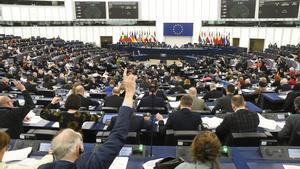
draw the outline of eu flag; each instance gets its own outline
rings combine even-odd
[[[164,23],[164,36],[193,36],[193,23]]]

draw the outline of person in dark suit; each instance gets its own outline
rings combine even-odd
[[[84,97],[85,90],[83,86],[81,85],[80,85],[76,87],[75,90],[75,94],[80,96],[81,103],[81,107],[84,107],[88,109],[90,105],[91,106],[95,106],[97,108],[100,104],[96,101],[94,101],[88,98]]]
[[[119,108],[122,104],[123,100],[123,97],[118,96],[120,95],[120,88],[118,87],[114,87],[112,93],[112,95],[110,96],[105,97],[104,102],[104,107],[115,107]]]
[[[186,92],[184,88],[180,85],[180,82],[176,81],[175,83],[175,87],[170,89],[168,93],[169,95],[176,94],[185,94]]]
[[[295,113],[294,100],[296,97],[300,96],[300,90],[296,91],[289,92],[285,100],[283,107],[284,110],[290,112]]]
[[[11,91],[12,89],[10,85],[9,84],[9,79],[5,78],[2,78],[0,84],[0,92],[7,91]]]
[[[108,138],[106,142],[99,147],[95,152],[83,152],[83,147],[82,136],[78,133],[70,129],[66,129],[61,132],[52,140],[51,144],[51,148],[53,155],[56,160],[53,162],[42,165],[37,169],[51,169],[55,168],[64,169],[77,169],[88,168],[107,169],[112,163],[115,158],[119,153],[121,149],[124,145],[128,134],[130,119],[132,115],[133,111],[133,96],[135,92],[136,83],[135,82],[135,78],[132,74],[127,75],[126,68],[124,72],[123,82],[126,92],[122,107],[120,108],[119,113],[118,119]]]
[[[28,76],[27,78],[27,82],[23,85],[26,87],[27,91],[32,93],[37,94],[38,92],[36,87],[36,83],[35,85],[33,81],[34,81],[34,80],[33,76]]]
[[[290,140],[289,143],[290,145],[290,142],[293,138],[294,133],[299,132],[300,132],[300,96],[299,96],[294,99],[294,106],[296,110],[296,114],[293,114],[289,116],[286,120],[285,126],[282,129],[278,134],[278,138],[281,139],[288,139]]]
[[[212,110],[212,114],[214,114],[217,112],[215,111],[221,110],[221,111],[226,113],[229,112],[233,112],[233,110],[231,104],[231,100],[235,92],[235,86],[231,84],[229,84],[226,89],[226,96],[220,97],[222,98],[218,98],[215,102],[215,105],[213,109]]]
[[[13,82],[15,86],[15,87],[21,91],[24,97],[25,102],[24,106],[17,108],[16,109],[13,105],[13,101],[11,99],[6,96],[0,96],[0,119],[1,123],[0,124],[0,128],[8,128],[8,133],[10,137],[15,139],[19,138],[19,136],[23,129],[23,120],[29,112],[34,106],[33,100],[32,99],[29,93],[26,89],[24,85],[19,82],[15,81]]]
[[[275,92],[282,91],[287,91],[291,90],[291,86],[288,84],[288,80],[286,78],[282,78],[284,79],[281,79],[279,87],[278,85],[277,88],[276,87]]]
[[[199,130],[199,126],[202,125],[201,114],[195,112],[191,112],[193,101],[192,97],[187,95],[183,95],[181,99],[180,104],[180,110],[170,114],[166,124],[164,124],[163,117],[160,113],[156,114],[156,119],[159,123],[159,129],[162,133],[163,132],[170,129],[175,130]]]
[[[165,100],[163,98],[156,96],[156,95],[158,88],[156,84],[152,83],[151,85],[150,83],[149,90],[149,96],[143,97],[138,105],[137,110],[140,111],[141,111],[140,107],[163,107],[165,109],[164,113],[168,111],[167,107],[166,106]]]
[[[259,118],[257,114],[246,109],[246,105],[243,96],[239,95],[235,95],[234,97],[233,95],[231,102],[232,108],[235,112],[226,116],[225,116],[222,122],[216,129],[216,133],[217,135],[224,145],[229,145],[230,141],[230,137],[231,133],[253,132],[256,132],[259,124]]]
[[[215,83],[212,83],[210,86],[210,91],[206,93],[203,97],[204,100],[206,101],[210,99],[214,99],[219,98],[223,96],[223,91],[219,90],[218,91]]]

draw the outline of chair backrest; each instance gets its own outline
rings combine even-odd
[[[264,133],[256,132],[246,132],[244,133],[232,133],[231,137],[231,141],[229,141],[229,145],[232,146],[246,146],[244,147],[251,146],[259,146],[260,144],[260,140],[262,139],[266,139],[267,137],[268,136]]]
[[[117,107],[103,107],[100,109],[106,113],[118,113],[119,108]]]
[[[155,113],[153,114],[160,113],[164,114],[168,111],[164,108],[166,107],[140,107],[138,111],[142,112],[146,112],[153,113],[151,112]]]
[[[139,132],[128,132],[127,141],[126,139],[126,144],[140,144],[140,136]],[[99,131],[96,136],[96,142],[99,143],[104,143],[106,141],[110,134],[110,131]]]
[[[201,132],[197,130],[166,130],[166,136],[165,141],[166,145],[178,145],[180,139],[181,140],[192,141],[196,135],[197,135]]]

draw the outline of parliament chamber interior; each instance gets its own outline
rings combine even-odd
[[[300,169],[300,0],[0,0],[0,169],[266,169]]]

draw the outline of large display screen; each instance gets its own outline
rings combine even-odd
[[[222,0],[221,3],[221,18],[254,18],[255,16],[255,6],[256,0]]]
[[[138,19],[139,17],[139,11],[138,2],[108,2],[109,14],[109,19]]]
[[[259,18],[296,18],[298,17],[299,5],[299,0],[259,0]]]
[[[106,4],[105,2],[87,1],[76,1],[75,4],[76,19],[106,19]]]

